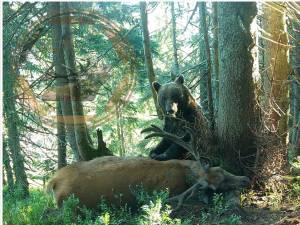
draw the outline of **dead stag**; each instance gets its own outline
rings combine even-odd
[[[194,196],[199,190],[209,190],[221,192],[228,192],[237,190],[248,186],[250,182],[249,178],[245,176],[236,176],[223,169],[219,167],[209,167],[208,165],[204,166],[201,163],[200,158],[201,158],[200,154],[197,150],[197,141],[193,129],[186,126],[184,127],[186,134],[179,136],[173,134],[165,131],[159,127],[155,125],[151,125],[151,127],[144,129],[141,133],[152,132],[144,138],[147,139],[154,137],[163,137],[168,139],[179,145],[184,148],[196,159],[196,163],[194,165],[191,169],[196,177],[196,182],[192,186],[182,193],[176,196],[169,198],[168,201],[177,201],[177,205],[175,209],[176,210],[180,208],[185,200],[187,200]],[[186,139],[186,135],[189,135],[189,141],[183,141]]]

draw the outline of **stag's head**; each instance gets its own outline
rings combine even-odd
[[[241,189],[246,187],[250,184],[250,180],[248,177],[244,176],[237,176],[225,170],[220,167],[209,167],[209,165],[203,165],[198,161],[188,161],[188,165],[194,178],[196,179],[196,182],[202,183],[202,189],[210,189],[214,191],[227,192],[225,191],[236,190]]]
[[[190,175],[196,180],[192,181],[195,183],[191,187],[182,193],[169,199],[169,201],[174,201],[174,200],[178,201],[176,209],[180,208],[182,204],[185,200],[190,198],[194,196],[199,191],[197,190],[202,190],[211,192],[226,192],[240,189],[249,186],[250,182],[249,178],[244,176],[236,176],[219,167],[210,167],[201,165],[200,161],[192,161],[188,160],[186,161],[181,161],[182,164],[186,165],[189,169],[188,175]]]
[[[235,190],[247,187],[250,183],[250,179],[248,177],[244,176],[236,176],[225,170],[220,167],[212,167],[208,169],[207,168],[206,176],[208,187],[214,190],[220,191],[222,192],[231,190]]]

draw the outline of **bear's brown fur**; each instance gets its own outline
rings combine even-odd
[[[195,100],[192,96],[188,88],[184,84],[184,78],[180,75],[175,81],[162,85],[157,82],[153,82],[153,86],[157,93],[159,106],[161,107],[164,115],[164,131],[180,136],[185,134],[185,125],[193,129],[198,142],[196,151],[203,153],[208,152],[212,145],[212,135],[209,130],[208,122],[204,116],[201,109],[197,104]],[[170,140],[163,138],[161,142],[157,145],[155,149],[150,152],[150,157],[159,160],[179,159],[185,157],[187,152],[185,149],[175,144]],[[185,141],[189,141],[189,137],[187,134],[184,138]]]

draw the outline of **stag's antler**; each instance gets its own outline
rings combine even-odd
[[[178,136],[168,132],[155,125],[150,125],[152,126],[143,130],[142,129],[142,133],[149,132],[153,132],[145,137],[145,139],[148,139],[154,137],[163,137],[168,139],[175,143],[184,148],[189,152],[190,152],[198,161],[199,157],[197,150],[196,152],[197,146],[193,129],[192,129],[189,127],[185,126],[184,128],[186,132],[183,136]],[[187,133],[190,137],[190,140],[188,141],[184,141],[184,138],[185,140]]]
[[[197,191],[201,189],[204,189],[208,187],[208,183],[204,180],[200,180],[188,189],[182,193],[178,195],[168,199],[169,202],[176,200],[178,201],[176,208],[173,210],[178,210],[182,205],[184,201],[189,199],[194,196]]]
[[[184,148],[190,153],[194,156],[197,161],[198,166],[205,171],[206,171],[204,167],[202,165],[199,159],[200,159],[199,154],[197,151],[197,145],[195,137],[194,130],[189,127],[185,126],[184,128],[186,132],[183,136],[178,136],[168,132],[155,125],[150,125],[152,126],[143,130],[142,129],[142,133],[149,132],[153,132],[148,135],[144,138],[146,139],[154,137],[163,137],[168,139],[175,143]],[[184,201],[194,196],[196,192],[200,189],[203,189],[208,188],[208,182],[204,179],[200,178],[197,182],[188,189],[182,193],[178,195],[168,199],[169,203],[171,201],[178,201],[176,208],[173,210],[175,210],[179,209],[182,205]],[[185,141],[187,133],[190,137],[190,141]]]
[[[179,145],[187,150],[192,152],[195,148],[194,143],[194,138],[192,129],[185,127],[186,129],[186,133],[188,133],[190,136],[191,140],[188,142],[184,141],[183,139],[185,138],[186,134],[182,135],[184,136],[178,136],[168,132],[155,125],[150,125],[152,126],[143,130],[142,129],[142,133],[149,132],[153,132],[145,137],[145,139],[148,139],[154,137],[163,137],[168,139]]]

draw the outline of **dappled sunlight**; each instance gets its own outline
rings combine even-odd
[[[4,224],[11,225],[69,224],[90,225],[126,224],[131,225],[188,225],[229,224],[233,225],[272,224],[279,225],[300,224],[300,100],[299,42],[300,38],[300,4],[296,2],[193,2],[187,1],[155,2],[102,2],[2,2],[3,60],[3,172]],[[47,194],[41,191],[47,188]]]

